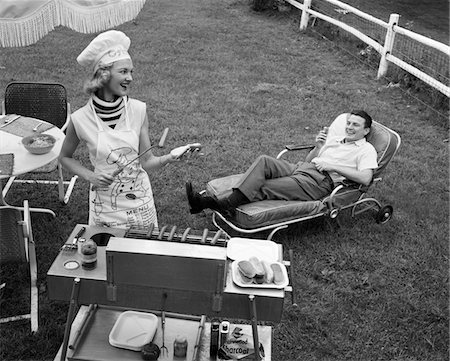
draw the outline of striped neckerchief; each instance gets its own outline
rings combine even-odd
[[[114,129],[120,118],[124,110],[125,103],[123,97],[118,97],[115,101],[111,102],[104,101],[94,94],[92,97],[92,103],[96,113],[100,119],[105,122],[105,124]]]

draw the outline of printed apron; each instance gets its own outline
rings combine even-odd
[[[153,224],[157,227],[157,216],[149,177],[137,159],[118,174],[111,185],[106,188],[90,189],[89,225],[95,225],[122,228],[128,228],[133,227],[146,228]],[[139,146],[139,136],[130,126],[127,111],[125,111],[126,130],[115,130],[104,125],[93,109],[98,128],[97,149],[95,164],[95,171],[101,171],[111,174],[120,167],[125,165],[138,156]]]

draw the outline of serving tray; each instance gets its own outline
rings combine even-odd
[[[279,250],[277,245],[275,242],[266,240],[249,239],[236,237],[232,237],[227,243],[227,257],[233,260],[243,259],[245,257],[249,257],[254,256],[260,259],[264,259],[271,263],[279,261]]]
[[[158,324],[158,320],[157,316],[151,313],[138,312],[134,311],[125,311],[119,316],[112,329],[109,335],[109,342],[112,346],[137,351],[141,351],[144,345],[150,342],[153,338],[156,332]]]

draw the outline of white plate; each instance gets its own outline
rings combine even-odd
[[[144,345],[152,341],[157,329],[158,323],[158,319],[156,315],[150,313],[131,311],[126,311],[121,313],[114,325],[109,335],[109,342],[112,346],[137,351],[141,351]]]
[[[234,237],[230,239],[227,243],[227,255],[229,259],[235,260],[239,260],[253,256],[265,260],[269,262],[274,262],[279,261],[279,250],[277,245],[274,241],[262,240],[250,239]]]
[[[282,263],[276,262],[270,262],[272,263],[276,263],[280,265],[284,277],[284,281],[280,284],[270,283],[264,283],[260,284],[256,283],[246,283],[242,280],[241,275],[238,269],[238,265],[237,265],[239,261],[234,261],[231,266],[232,272],[232,279],[235,284],[240,287],[250,288],[271,289],[282,289],[289,285],[289,281],[288,276],[286,268]]]

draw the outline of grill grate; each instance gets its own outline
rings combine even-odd
[[[130,238],[154,240],[185,243],[194,244],[226,247],[227,241],[224,234],[221,230],[215,231],[211,231],[206,228],[202,231],[189,228],[183,229],[178,229],[177,226],[173,226],[165,225],[160,228],[154,227],[153,225],[147,228],[136,228],[132,227],[126,231],[125,238]]]

